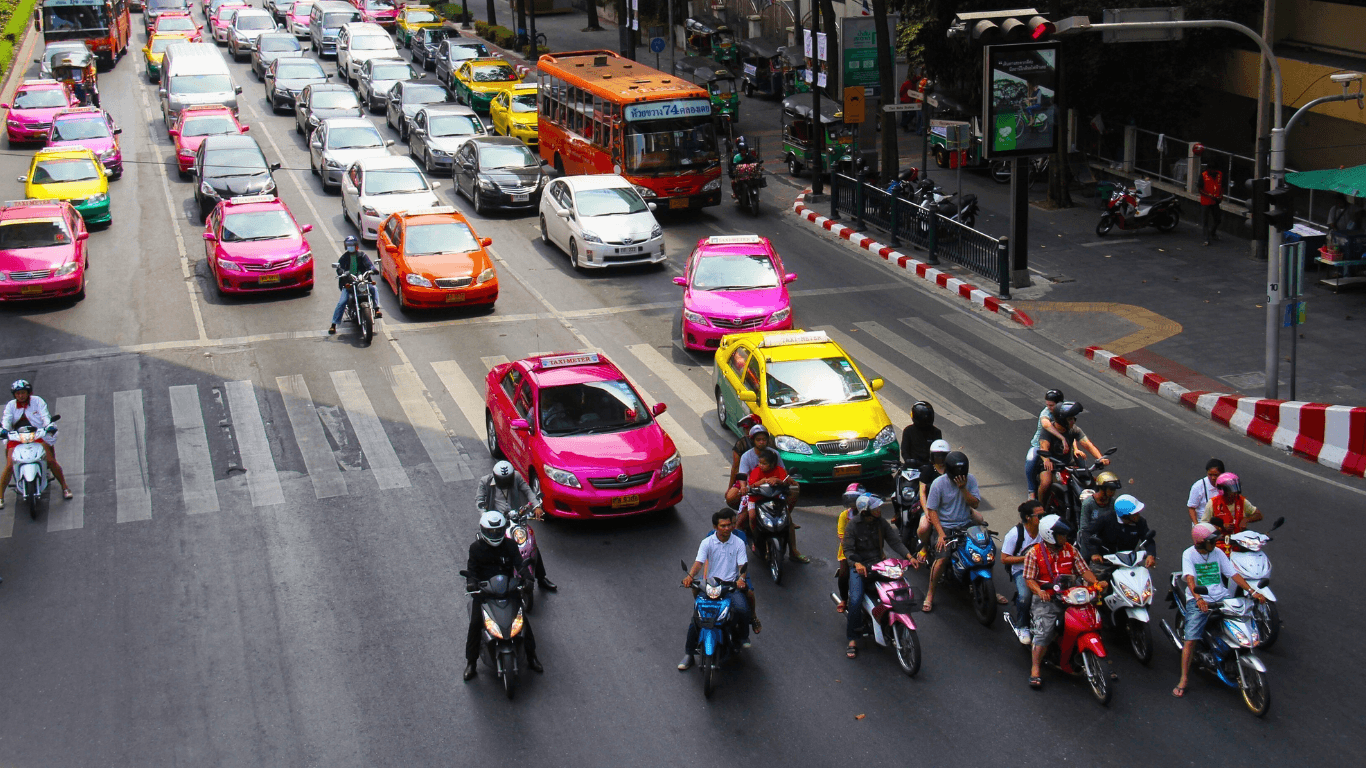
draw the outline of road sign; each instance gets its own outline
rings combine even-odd
[[[898,112],[919,111],[923,109],[921,103],[906,103],[904,104],[886,104],[881,107],[884,112]]]
[[[664,38],[660,37],[653,37],[650,42],[650,47],[651,51],[657,54],[661,53],[666,48],[666,42]]]
[[[911,90],[908,95],[913,99],[918,100],[922,100],[927,103],[932,107],[938,107],[939,105],[938,99],[932,95],[924,94],[918,91]]]
[[[1305,324],[1307,302],[1303,301],[1291,301],[1284,304],[1283,327],[1288,328]]]
[[[845,86],[843,104],[843,122],[850,124],[857,124],[865,122],[865,87],[860,85]]]

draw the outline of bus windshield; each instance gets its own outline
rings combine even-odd
[[[623,139],[626,173],[649,176],[654,175],[700,173],[719,164],[716,135],[711,117],[693,117],[643,121],[626,121]]]
[[[68,5],[58,6],[44,5],[43,10],[43,26],[45,31],[54,32],[85,31],[104,31],[110,28],[111,18],[109,9],[102,3],[93,2],[89,5]]]

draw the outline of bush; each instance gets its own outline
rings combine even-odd
[[[542,55],[550,53],[550,48],[547,46],[540,46],[538,50],[528,52],[527,54],[529,59],[534,62]],[[525,46],[520,50],[523,52],[527,52],[532,46]]]
[[[511,30],[502,26],[496,26],[489,29],[490,34],[489,39],[496,45],[502,48],[511,49],[516,41],[516,34]]]
[[[473,23],[477,35],[482,38],[486,39],[490,39],[489,34],[490,25],[487,22],[476,20]]]
[[[436,11],[439,15],[448,20],[457,21],[462,21],[464,14],[464,6],[459,4],[449,3],[437,6]]]

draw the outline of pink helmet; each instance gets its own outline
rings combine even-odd
[[[1224,493],[1239,494],[1241,491],[1240,480],[1236,474],[1229,472],[1224,472],[1216,478],[1215,485],[1221,489]]]
[[[1214,525],[1207,523],[1201,523],[1192,527],[1191,532],[1193,542],[1197,547],[1209,539],[1214,538],[1218,535],[1218,530]]]
[[[866,493],[866,489],[859,483],[855,482],[850,484],[843,493],[843,501],[846,507],[852,508],[855,502],[860,495]]]

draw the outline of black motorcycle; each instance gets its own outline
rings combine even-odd
[[[748,493],[751,501],[755,506],[757,526],[755,530],[757,540],[755,546],[760,557],[767,565],[774,584],[781,583],[783,562],[788,552],[789,531],[792,525],[786,497],[786,490],[783,486],[766,483],[756,487],[750,487]]]
[[[767,181],[763,174],[763,165],[761,160],[756,162],[735,164],[731,168],[732,185],[740,208],[753,216],[758,216],[760,207],[759,190],[767,186]]]
[[[362,341],[368,344],[373,340],[376,307],[373,305],[370,290],[375,273],[369,270],[358,275],[348,273],[340,274],[339,263],[333,263],[333,267],[338,270],[340,279],[343,287],[349,289],[349,298],[346,311],[346,318],[358,323]]]
[[[1122,189],[1114,192],[1106,203],[1106,211],[1102,214],[1095,231],[1098,236],[1105,236],[1114,229],[1127,231],[1152,226],[1161,232],[1170,232],[1178,226],[1180,219],[1179,199],[1173,195],[1139,198],[1135,189]]]
[[[1077,463],[1075,458],[1061,459],[1048,456],[1053,465],[1054,478],[1045,497],[1041,501],[1044,506],[1046,514],[1056,514],[1075,531],[1079,530],[1078,524],[1082,506],[1087,496],[1086,491],[1094,492],[1096,488],[1095,474],[1103,464],[1098,459],[1088,467]],[[1115,446],[1102,453],[1103,457],[1111,456],[1118,450]]]
[[[466,593],[481,596],[484,628],[482,635],[481,660],[495,671],[504,686],[508,699],[513,698],[518,679],[521,661],[525,656],[523,630],[526,620],[522,609],[520,585],[521,579],[500,574],[487,581],[479,582],[476,591]],[[469,578],[469,572],[462,570],[459,575]]]
[[[919,492],[921,469],[898,460],[884,461],[884,466],[891,470],[894,487],[890,500],[893,512],[890,522],[900,530],[903,544],[914,554],[921,548],[916,534],[923,512],[920,502]]]
[[[914,203],[947,219],[955,221],[971,228],[975,227],[976,217],[979,211],[978,198],[976,194],[964,194],[960,200],[957,195],[946,195],[941,193],[932,180],[925,179],[918,184],[911,198]],[[927,236],[929,223],[926,218],[917,223],[921,236]]]

